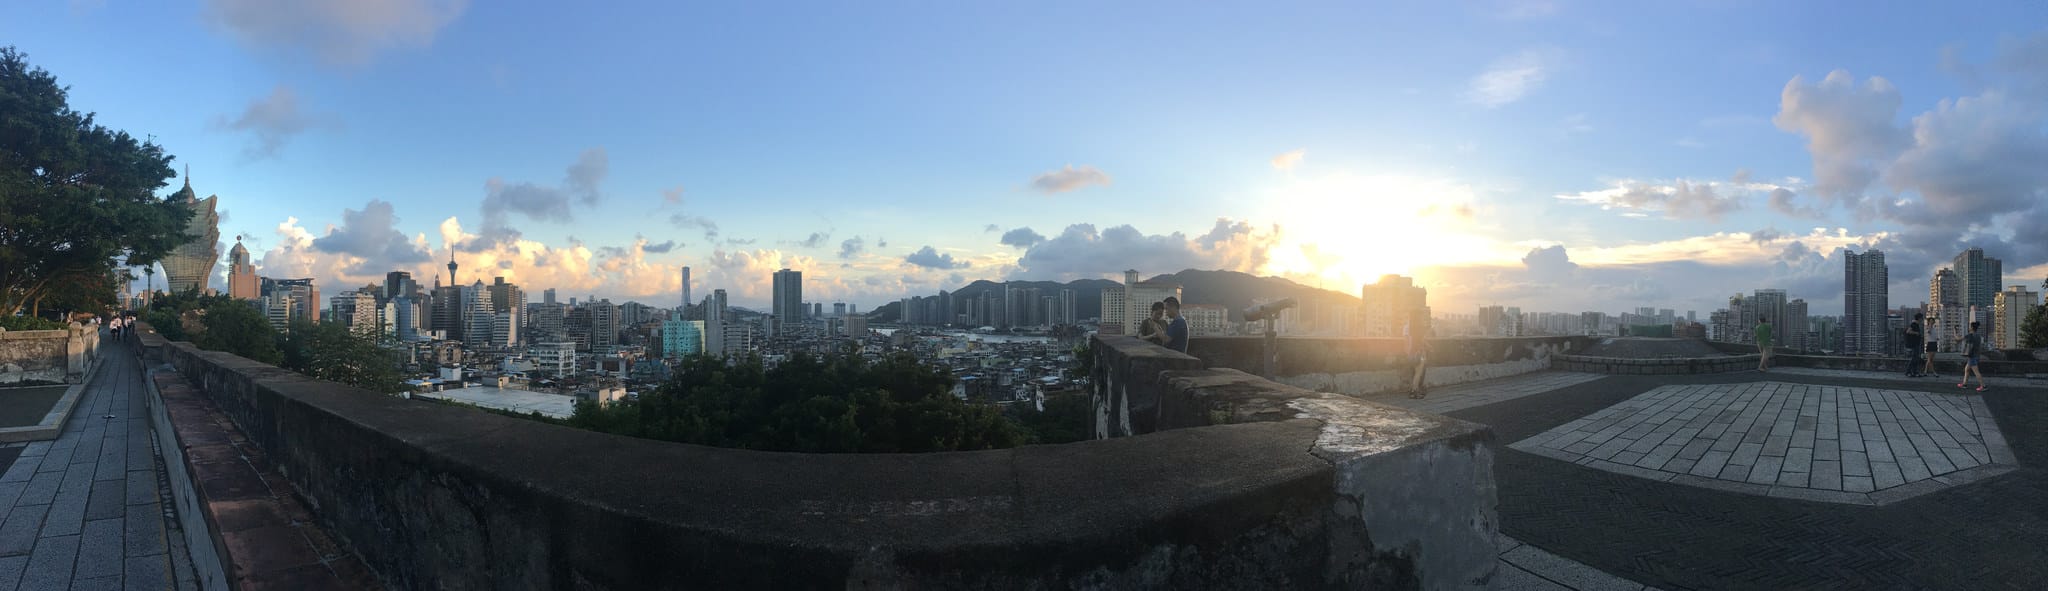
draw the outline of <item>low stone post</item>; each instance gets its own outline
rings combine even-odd
[[[72,322],[68,325],[65,351],[66,357],[66,381],[73,383],[80,381],[84,375],[91,359],[86,338],[86,329],[76,322]]]

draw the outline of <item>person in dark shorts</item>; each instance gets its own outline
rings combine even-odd
[[[1759,323],[1754,330],[1754,339],[1759,349],[1760,357],[1758,371],[1763,372],[1767,370],[1772,355],[1773,337],[1772,327],[1768,318],[1760,318]]]
[[[1404,328],[1405,348],[1411,371],[1408,387],[1409,397],[1416,399],[1425,398],[1427,394],[1426,385],[1427,355],[1428,318],[1419,312],[1412,315]]]
[[[1905,373],[1907,377],[1919,377],[1924,338],[1924,331],[1923,326],[1924,314],[1916,314],[1912,322],[1906,327],[1904,335],[1904,343],[1909,357],[1906,367]]]
[[[1986,390],[1980,366],[1980,357],[1983,353],[1984,343],[1982,336],[1978,333],[1981,323],[1972,321],[1969,326],[1970,330],[1961,340],[1963,353],[1966,359],[1961,382],[1956,385],[1960,388],[1966,388],[1970,375],[1975,374],[1978,382],[1977,392]]]

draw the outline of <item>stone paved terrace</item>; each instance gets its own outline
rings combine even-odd
[[[196,589],[189,558],[168,514],[167,485],[151,440],[142,372],[135,357],[109,339],[110,348],[102,351],[102,364],[92,376],[78,406],[56,440],[17,444],[21,449],[0,477],[0,589],[47,590],[123,589],[128,590]]]
[[[1424,401],[1396,394],[1366,397],[1376,402],[1427,410],[1490,425],[1505,442],[1537,443],[1657,400],[1690,401],[1702,416],[1715,417],[1747,400],[1734,416],[1753,410],[1761,442],[1734,439],[1738,448],[1754,442],[1759,459],[1784,447],[1769,488],[1709,487],[1662,478],[1639,465],[1607,470],[1511,446],[1496,458],[1502,537],[1502,567],[1493,584],[1498,589],[2048,589],[2048,566],[2039,559],[2048,543],[2048,414],[2048,381],[1994,377],[1987,392],[1956,389],[1953,377],[1909,379],[1894,374],[1790,368],[1783,370],[1690,376],[1614,376],[1545,372],[1434,390]],[[1769,492],[1787,479],[1786,459],[1808,460],[1805,476],[1824,473],[1813,467],[1824,450],[1856,462],[1849,446],[1861,444],[1872,488],[1879,492],[1877,471],[1899,470],[1892,490],[1910,492],[1853,504]],[[1699,440],[1709,452],[1722,438],[1693,438],[1671,449],[1682,423],[1636,459],[1639,463],[1660,449],[1673,454],[1660,468],[1686,467],[1679,454]],[[1822,447],[1821,404],[1829,402],[1835,446]],[[1637,443],[1663,427],[1651,413],[1621,432],[1647,425]],[[1811,434],[1811,451],[1791,458]],[[2010,455],[1992,453],[2001,438]],[[1963,457],[1995,468],[1968,467]],[[1760,473],[1753,462],[1741,479]],[[1788,434],[1775,433],[1789,419]]]

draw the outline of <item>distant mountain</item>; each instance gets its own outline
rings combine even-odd
[[[1239,321],[1242,310],[1250,306],[1255,299],[1295,298],[1303,308],[1315,308],[1323,306],[1356,306],[1361,304],[1357,295],[1303,285],[1287,279],[1276,277],[1261,277],[1234,271],[1210,271],[1190,269],[1175,273],[1156,276],[1150,280],[1180,283],[1185,304],[1220,304],[1229,309],[1229,321]]]
[[[1236,321],[1244,308],[1249,307],[1254,299],[1293,297],[1305,307],[1334,306],[1355,306],[1360,303],[1356,295],[1307,286],[1279,277],[1261,277],[1234,271],[1209,271],[1190,269],[1174,273],[1155,276],[1149,280],[1180,283],[1185,304],[1217,304],[1228,307],[1231,321]],[[1011,289],[1039,288],[1048,294],[1055,294],[1061,289],[1075,289],[1076,313],[1083,318],[1096,317],[1100,313],[1102,289],[1120,286],[1122,282],[1104,279],[1082,279],[1063,283],[1051,281],[1007,281]],[[985,292],[1002,292],[1005,282],[978,280],[951,292],[957,299],[976,296]],[[881,322],[892,322],[898,319],[900,300],[876,308],[867,313],[868,318]]]

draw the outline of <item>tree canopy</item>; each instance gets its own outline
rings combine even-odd
[[[569,423],[573,426],[624,435],[724,447],[799,452],[925,452],[1006,448],[1030,442],[1030,434],[992,407],[961,402],[951,395],[952,376],[907,354],[890,355],[872,363],[854,354],[838,353],[821,357],[800,353],[769,369],[756,357],[731,364],[717,357],[695,356],[684,360],[669,382],[637,399],[603,405],[581,402]]]
[[[110,289],[119,257],[131,266],[153,263],[190,238],[183,231],[191,212],[153,194],[173,176],[172,157],[155,144],[97,124],[93,113],[81,113],[68,106],[68,88],[59,85],[53,74],[30,65],[26,55],[11,47],[0,48],[0,316],[35,310],[54,295],[71,306],[111,300]]]

